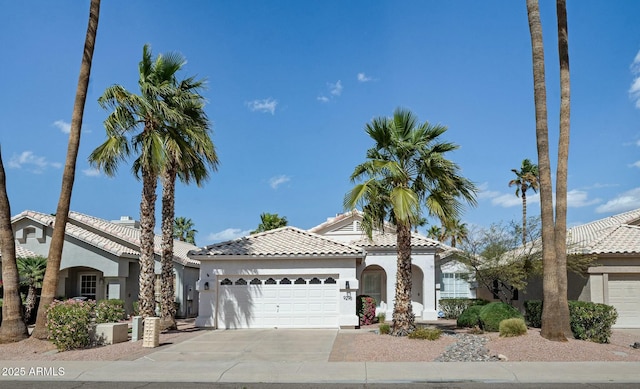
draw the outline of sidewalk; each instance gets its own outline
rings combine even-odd
[[[208,382],[231,383],[411,383],[420,382],[443,383],[450,382],[514,383],[640,383],[640,363],[628,362],[565,362],[561,363],[539,362],[513,362],[405,363],[357,362],[342,363],[322,362],[228,362],[192,361],[188,362],[154,361],[145,358],[134,361],[95,362],[28,362],[13,366],[26,369],[23,376],[0,376],[0,382],[29,380],[42,381],[157,382]],[[12,366],[0,361],[3,372]]]

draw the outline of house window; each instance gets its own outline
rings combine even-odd
[[[375,299],[376,305],[380,305],[381,301],[383,301],[383,289],[384,281],[383,283],[384,272],[381,270],[371,270],[363,272],[363,282],[362,291],[364,295],[367,295]]]
[[[442,276],[443,276],[441,285],[440,296],[441,299],[454,298],[471,298],[470,286],[467,280],[465,279],[466,275],[465,273],[443,273]]]
[[[93,274],[84,274],[80,276],[80,295],[92,300],[96,300],[97,284],[97,275]]]

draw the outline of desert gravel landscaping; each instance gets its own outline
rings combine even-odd
[[[634,349],[629,345],[640,341],[640,330],[614,330],[610,344],[600,344],[572,339],[565,343],[552,342],[542,338],[539,329],[529,329],[526,335],[509,338],[500,338],[497,333],[488,333],[461,337],[465,339],[475,339],[475,341],[457,345],[458,350],[462,345],[462,352],[454,355],[468,356],[470,361],[478,352],[477,347],[484,343],[485,360],[497,360],[498,354],[510,361],[640,361],[640,349]],[[377,326],[370,326],[355,330],[341,330],[337,334],[329,360],[331,362],[354,362],[358,361],[395,362],[435,361],[460,341],[454,334],[467,334],[467,329],[457,329],[452,321],[440,321],[435,324],[443,328],[445,333],[439,340],[433,341],[393,337],[376,333]],[[58,352],[52,343],[35,339],[28,339],[17,343],[0,345],[0,360],[85,361],[97,361],[134,360],[172,345],[202,334],[206,330],[195,328],[192,321],[181,321],[177,330],[160,334],[160,348],[142,348],[142,341],[124,343],[87,349]]]

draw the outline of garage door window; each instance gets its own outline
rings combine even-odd
[[[329,277],[323,282],[326,284],[336,284],[336,282],[334,278],[330,277]]]
[[[235,285],[247,285],[247,282],[242,278],[238,279],[235,283]]]
[[[255,278],[249,283],[252,285],[260,285],[262,284],[261,280],[257,279],[259,278]]]
[[[293,283],[298,284],[306,284],[306,280],[300,277]]]
[[[280,284],[291,284],[291,281],[287,278],[283,278],[280,282]]]

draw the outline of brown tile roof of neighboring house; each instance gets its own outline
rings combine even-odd
[[[367,237],[351,242],[352,245],[368,248],[373,247],[378,247],[391,248],[396,247],[397,239],[396,234],[392,233],[378,234],[374,233],[371,239]],[[438,248],[440,247],[440,243],[436,241],[417,234],[412,234],[411,239],[411,243],[412,247],[431,247]]]
[[[37,254],[30,250],[18,245],[15,246],[16,254],[16,258],[20,258],[35,257],[37,256]],[[0,257],[2,257],[2,254],[0,250]]]
[[[127,255],[138,256],[141,230],[110,222],[106,220],[72,211],[69,214],[69,220],[66,226],[66,231],[68,235],[118,256]],[[187,243],[174,240],[174,261],[187,266],[198,267],[200,262],[186,257],[187,252],[198,247]],[[14,220],[23,217],[27,217],[46,225],[53,225],[56,217],[33,211],[25,211],[13,218]],[[161,236],[155,235],[154,242],[154,250],[157,255],[161,255]]]
[[[319,235],[293,227],[288,226],[236,239],[207,246],[199,250],[195,250],[189,253],[192,258],[207,257],[241,256],[270,258],[271,257],[314,257],[323,256],[346,257],[359,257],[363,254],[361,248],[337,242]]]

